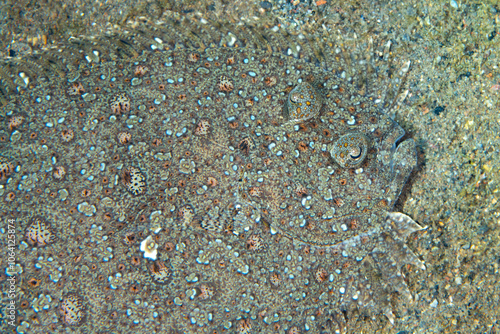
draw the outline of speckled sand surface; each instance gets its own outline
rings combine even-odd
[[[52,44],[63,44],[69,37],[80,34],[97,35],[109,30],[118,31],[132,26],[143,17],[153,20],[180,10],[185,15],[195,15],[202,9],[204,17],[231,25],[239,21],[268,22],[268,29],[278,24],[293,34],[302,32],[312,43],[325,26],[341,39],[348,40],[373,34],[391,39],[398,45],[396,56],[412,61],[408,81],[409,92],[401,112],[396,112],[395,119],[406,131],[405,139],[412,138],[417,144],[418,164],[396,205],[395,211],[404,212],[427,229],[411,236],[408,245],[426,265],[427,271],[416,270],[414,266],[405,267],[403,271],[414,300],[412,304],[396,294],[392,301],[397,320],[393,327],[382,314],[373,319],[360,320],[346,330],[361,333],[497,333],[499,316],[500,212],[498,201],[500,194],[500,134],[500,46],[500,8],[498,4],[483,4],[479,2],[457,2],[453,0],[440,2],[399,1],[374,4],[370,1],[329,3],[273,2],[218,3],[189,1],[183,4],[163,2],[93,2],[77,1],[65,4],[19,1],[0,5],[0,54],[6,56],[22,42],[31,44],[36,49]],[[6,292],[8,284],[4,270],[7,264],[2,253],[0,283]],[[2,233],[2,252],[7,251],[6,233]],[[7,224],[6,217],[2,217],[2,227]],[[3,193],[0,200],[4,201],[7,195]],[[1,323],[2,329],[12,329]]]

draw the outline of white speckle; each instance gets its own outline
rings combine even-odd
[[[153,260],[156,260],[158,251],[157,250],[158,246],[154,241],[151,236],[149,236],[141,242],[140,249],[143,253],[144,251],[144,256],[145,258],[149,258]]]
[[[19,75],[23,80],[25,84],[26,87],[29,83],[29,78],[24,72],[20,72]]]
[[[229,46],[233,46],[234,44],[237,40],[235,36],[230,33],[228,34],[230,34],[230,38],[231,38],[229,42],[228,43]]]

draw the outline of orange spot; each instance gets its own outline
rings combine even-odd
[[[325,0],[318,0],[317,2],[316,0],[316,5],[319,6],[323,5],[327,3]]]

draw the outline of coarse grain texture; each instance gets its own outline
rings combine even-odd
[[[408,76],[408,94],[402,108],[387,108],[407,133],[402,139],[414,138],[417,147],[418,163],[393,210],[403,212],[429,228],[406,239],[407,244],[426,264],[427,270],[408,264],[401,268],[415,302],[410,303],[406,294],[392,293],[390,303],[396,318],[394,326],[374,308],[365,307],[363,313],[372,313],[370,318],[353,310],[341,314],[349,319],[343,329],[353,333],[498,333],[499,269],[499,187],[498,122],[499,94],[498,4],[475,1],[322,1],[312,2],[279,0],[234,2],[208,1],[114,1],[98,2],[85,0],[38,2],[27,0],[17,0],[0,7],[0,55],[14,58],[0,66],[2,101],[6,101],[3,92],[25,84],[17,69],[21,69],[32,79],[34,74],[50,78],[52,85],[74,78],[73,71],[89,61],[93,64],[138,56],[152,45],[162,46],[151,37],[159,37],[172,48],[171,40],[179,38],[181,44],[192,49],[219,46],[227,45],[229,32],[240,37],[245,23],[260,24],[240,46],[281,52],[327,68],[331,52],[323,53],[325,41],[341,46],[345,55],[358,50],[362,58],[370,55],[372,50],[359,43],[373,37],[383,52],[383,41],[394,41],[390,59],[401,60],[393,67],[379,66],[379,73],[394,74],[389,68],[399,69],[404,61],[412,61]],[[158,303],[172,277],[172,268],[166,258],[184,247],[172,239],[164,243],[151,232],[157,225],[149,223],[159,215],[146,216],[147,211],[159,204],[163,197],[141,202],[140,207],[127,207],[134,228],[124,231],[125,223],[115,219],[116,207],[106,198],[101,208],[91,201],[97,190],[89,187],[79,190],[82,197],[75,201],[44,207],[55,195],[65,200],[71,192],[56,185],[58,180],[74,179],[71,162],[59,159],[47,192],[33,186],[42,181],[40,155],[33,142],[50,139],[43,132],[29,131],[30,144],[25,146],[26,116],[0,118],[4,131],[0,136],[1,142],[13,138],[29,157],[21,161],[0,157],[0,192],[3,210],[16,220],[20,278],[18,289],[17,331],[29,333],[65,332],[89,332],[88,319],[95,320],[90,330],[101,332],[133,332],[154,331],[135,310],[155,305],[151,320],[162,323],[169,304]],[[186,24],[167,24],[168,37],[162,32],[162,20],[177,22],[182,16],[193,17],[199,24],[201,15],[214,24],[210,34],[220,33],[217,39],[198,31],[185,40]],[[62,321],[60,311],[65,301],[82,300],[84,315],[81,325],[51,325]],[[305,333],[305,326],[283,324],[282,319],[265,328],[264,332]],[[57,235],[53,243],[31,247],[26,236],[29,225],[41,236]],[[49,208],[65,206],[70,214],[78,213],[78,203],[81,211],[91,214],[95,206],[98,216],[85,223],[82,216],[53,215]],[[68,127],[61,131],[61,144],[74,145],[82,135]],[[227,332],[239,329],[253,332],[262,329],[251,320],[241,318]],[[217,297],[216,286],[205,283],[199,285],[199,301]],[[128,128],[112,135],[120,147],[135,144]],[[157,244],[160,258],[152,264],[139,249],[145,239],[151,251]],[[2,220],[0,265],[6,265],[7,220]],[[114,173],[129,178],[123,171],[137,169],[150,187],[147,171],[142,164],[132,164]],[[250,250],[263,250],[262,235],[250,235],[245,246]],[[208,118],[202,118],[195,129],[195,135],[209,134],[213,126]],[[327,282],[330,268],[317,269],[312,277],[319,282]],[[2,303],[7,301],[8,282],[1,266]],[[240,141],[241,150],[250,152],[255,142],[249,136]],[[157,285],[147,285],[138,273],[147,270]],[[260,187],[248,187],[248,193],[255,201],[263,192]],[[226,285],[233,286],[241,281],[238,275],[225,275]],[[134,196],[119,179],[120,195]],[[218,187],[220,180],[209,176],[206,187]],[[220,219],[205,225],[210,230],[220,230]],[[188,219],[194,213],[189,206],[178,210]],[[165,137],[153,139],[150,146],[157,147],[165,143]],[[279,285],[284,276],[270,275],[269,282]],[[352,163],[363,160],[354,146]],[[298,195],[304,193],[309,184],[297,184]],[[186,159],[181,170],[188,171],[193,164]],[[375,78],[370,87],[386,87]],[[83,87],[75,83],[69,92],[77,92]],[[277,77],[270,76],[264,82],[271,86]],[[104,189],[106,196],[117,199],[110,189]],[[38,230],[37,220],[51,230]],[[111,178],[103,177],[98,181],[108,185]],[[124,31],[137,32],[132,40]],[[159,33],[153,32],[161,16]],[[40,53],[44,47],[58,52]],[[146,73],[140,65],[133,73]],[[337,321],[332,315],[324,314],[332,323]],[[114,233],[120,233],[118,238],[107,240]],[[120,288],[109,294],[112,285]],[[307,148],[305,140],[298,150]],[[142,202],[152,203],[147,210]],[[171,232],[161,230],[163,237]]]

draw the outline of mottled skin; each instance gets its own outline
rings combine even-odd
[[[251,49],[219,48],[196,51],[180,49],[145,55],[134,60],[103,63],[81,73],[59,88],[38,81],[24,98],[4,109],[26,117],[22,143],[10,144],[6,151],[9,159],[23,165],[21,171],[13,175],[7,190],[16,190],[23,174],[37,173],[40,188],[55,192],[54,199],[33,195],[31,204],[50,207],[35,209],[59,233],[69,235],[38,251],[62,250],[67,255],[36,270],[29,246],[21,255],[26,275],[43,276],[63,265],[64,288],[58,289],[48,283],[56,301],[77,293],[82,299],[86,320],[78,324],[83,331],[92,324],[102,330],[113,328],[142,328],[193,333],[225,330],[241,333],[346,330],[343,311],[357,307],[393,318],[387,296],[394,291],[410,295],[398,270],[404,262],[424,266],[403,243],[407,235],[421,228],[406,215],[390,212],[416,162],[415,145],[411,139],[397,145],[405,131],[384,113],[382,102],[376,100],[378,90],[384,90],[389,81],[372,72],[368,78],[382,87],[360,87],[357,81],[345,75],[349,65],[341,51],[331,47],[332,69],[328,71],[298,59]],[[143,259],[138,244],[151,234],[158,245],[158,260]],[[37,163],[28,164],[27,143],[37,148]],[[75,206],[85,201],[98,210],[79,212]],[[53,177],[54,168],[64,166],[67,174],[61,179]],[[59,139],[71,128],[75,137],[64,143]],[[129,132],[130,140],[119,142],[118,133]],[[36,131],[46,140],[30,139],[31,131]],[[130,186],[130,170],[137,174],[137,182]],[[76,324],[59,322],[55,330]],[[64,188],[70,194],[60,199]],[[101,260],[112,252],[112,260]],[[335,145],[348,147],[346,153]]]

